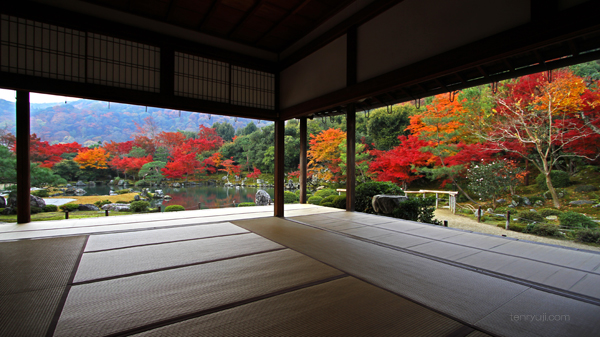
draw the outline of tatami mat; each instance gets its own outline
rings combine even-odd
[[[85,253],[82,258],[74,282],[81,282],[143,272],[228,258],[283,248],[285,247],[252,233],[244,233],[244,234],[176,242],[97,252]]]
[[[192,319],[146,332],[136,336],[251,336],[398,336],[447,336],[463,326],[457,322],[388,292],[353,278],[347,277],[342,279],[332,281],[201,317]]]
[[[341,272],[291,250],[278,251],[164,271],[75,286],[71,288],[57,327],[55,336],[103,336],[129,330],[232,303],[245,300],[339,275]]]
[[[233,223],[337,268],[351,275],[445,313],[465,322],[473,324],[528,288],[521,285],[413,255],[349,238],[282,219],[268,218],[269,219],[237,221]]]
[[[50,328],[56,311],[59,307],[61,299],[70,280],[86,239],[85,237],[70,237],[39,240],[32,240],[13,242],[0,243],[0,336],[44,336]]]
[[[177,227],[149,230],[136,231],[121,233],[94,235],[89,238],[85,251],[87,252],[92,251],[113,249],[118,248],[152,244],[183,240],[187,240],[217,236],[244,233],[249,232],[241,228],[230,223],[218,223],[216,224],[188,225],[181,227]]]

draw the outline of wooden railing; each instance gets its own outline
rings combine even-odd
[[[436,198],[436,208],[438,208],[439,200],[439,194],[448,194],[449,196],[449,206],[450,210],[454,213],[456,213],[456,196],[458,193],[458,191],[446,191],[426,190],[421,190],[417,191],[403,191],[407,194],[422,194],[424,199],[426,196],[426,194],[435,194]]]

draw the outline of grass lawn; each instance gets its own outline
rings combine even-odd
[[[65,219],[65,212],[42,212],[44,213],[31,214],[31,221],[42,221],[57,220],[61,220]],[[69,212],[69,219],[86,218],[101,217],[105,217],[105,211],[76,211],[74,212]],[[15,223],[17,222],[17,215],[0,215],[0,222]],[[109,216],[126,215],[130,215],[134,213],[130,212],[109,212]]]
[[[93,204],[97,201],[108,200],[115,204],[118,201],[123,201],[130,202],[134,200],[134,197],[139,193],[129,193],[125,194],[111,196],[104,195],[100,196],[63,196],[44,198],[47,199],[77,199],[73,201],[69,203],[76,204]]]

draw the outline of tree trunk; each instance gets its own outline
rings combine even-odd
[[[452,181],[462,194],[470,201],[478,205],[479,203],[471,198],[460,186],[453,178]]]
[[[558,209],[562,208],[561,207],[558,196],[555,189],[552,184],[550,174],[550,170],[546,171],[548,172],[544,172],[546,179],[546,183],[552,197],[554,207]]]

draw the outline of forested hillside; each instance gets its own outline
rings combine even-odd
[[[132,140],[138,125],[143,125],[149,116],[155,124],[158,131],[175,132],[179,130],[197,132],[200,124],[210,127],[216,122],[228,122],[236,129],[245,127],[250,120],[242,118],[237,119],[230,117],[148,107],[114,103],[86,100],[80,100],[67,103],[49,103],[31,104],[31,132],[50,144],[75,142],[86,145],[92,143],[108,141],[122,142]],[[0,99],[0,128],[11,133],[15,134],[15,103]]]

